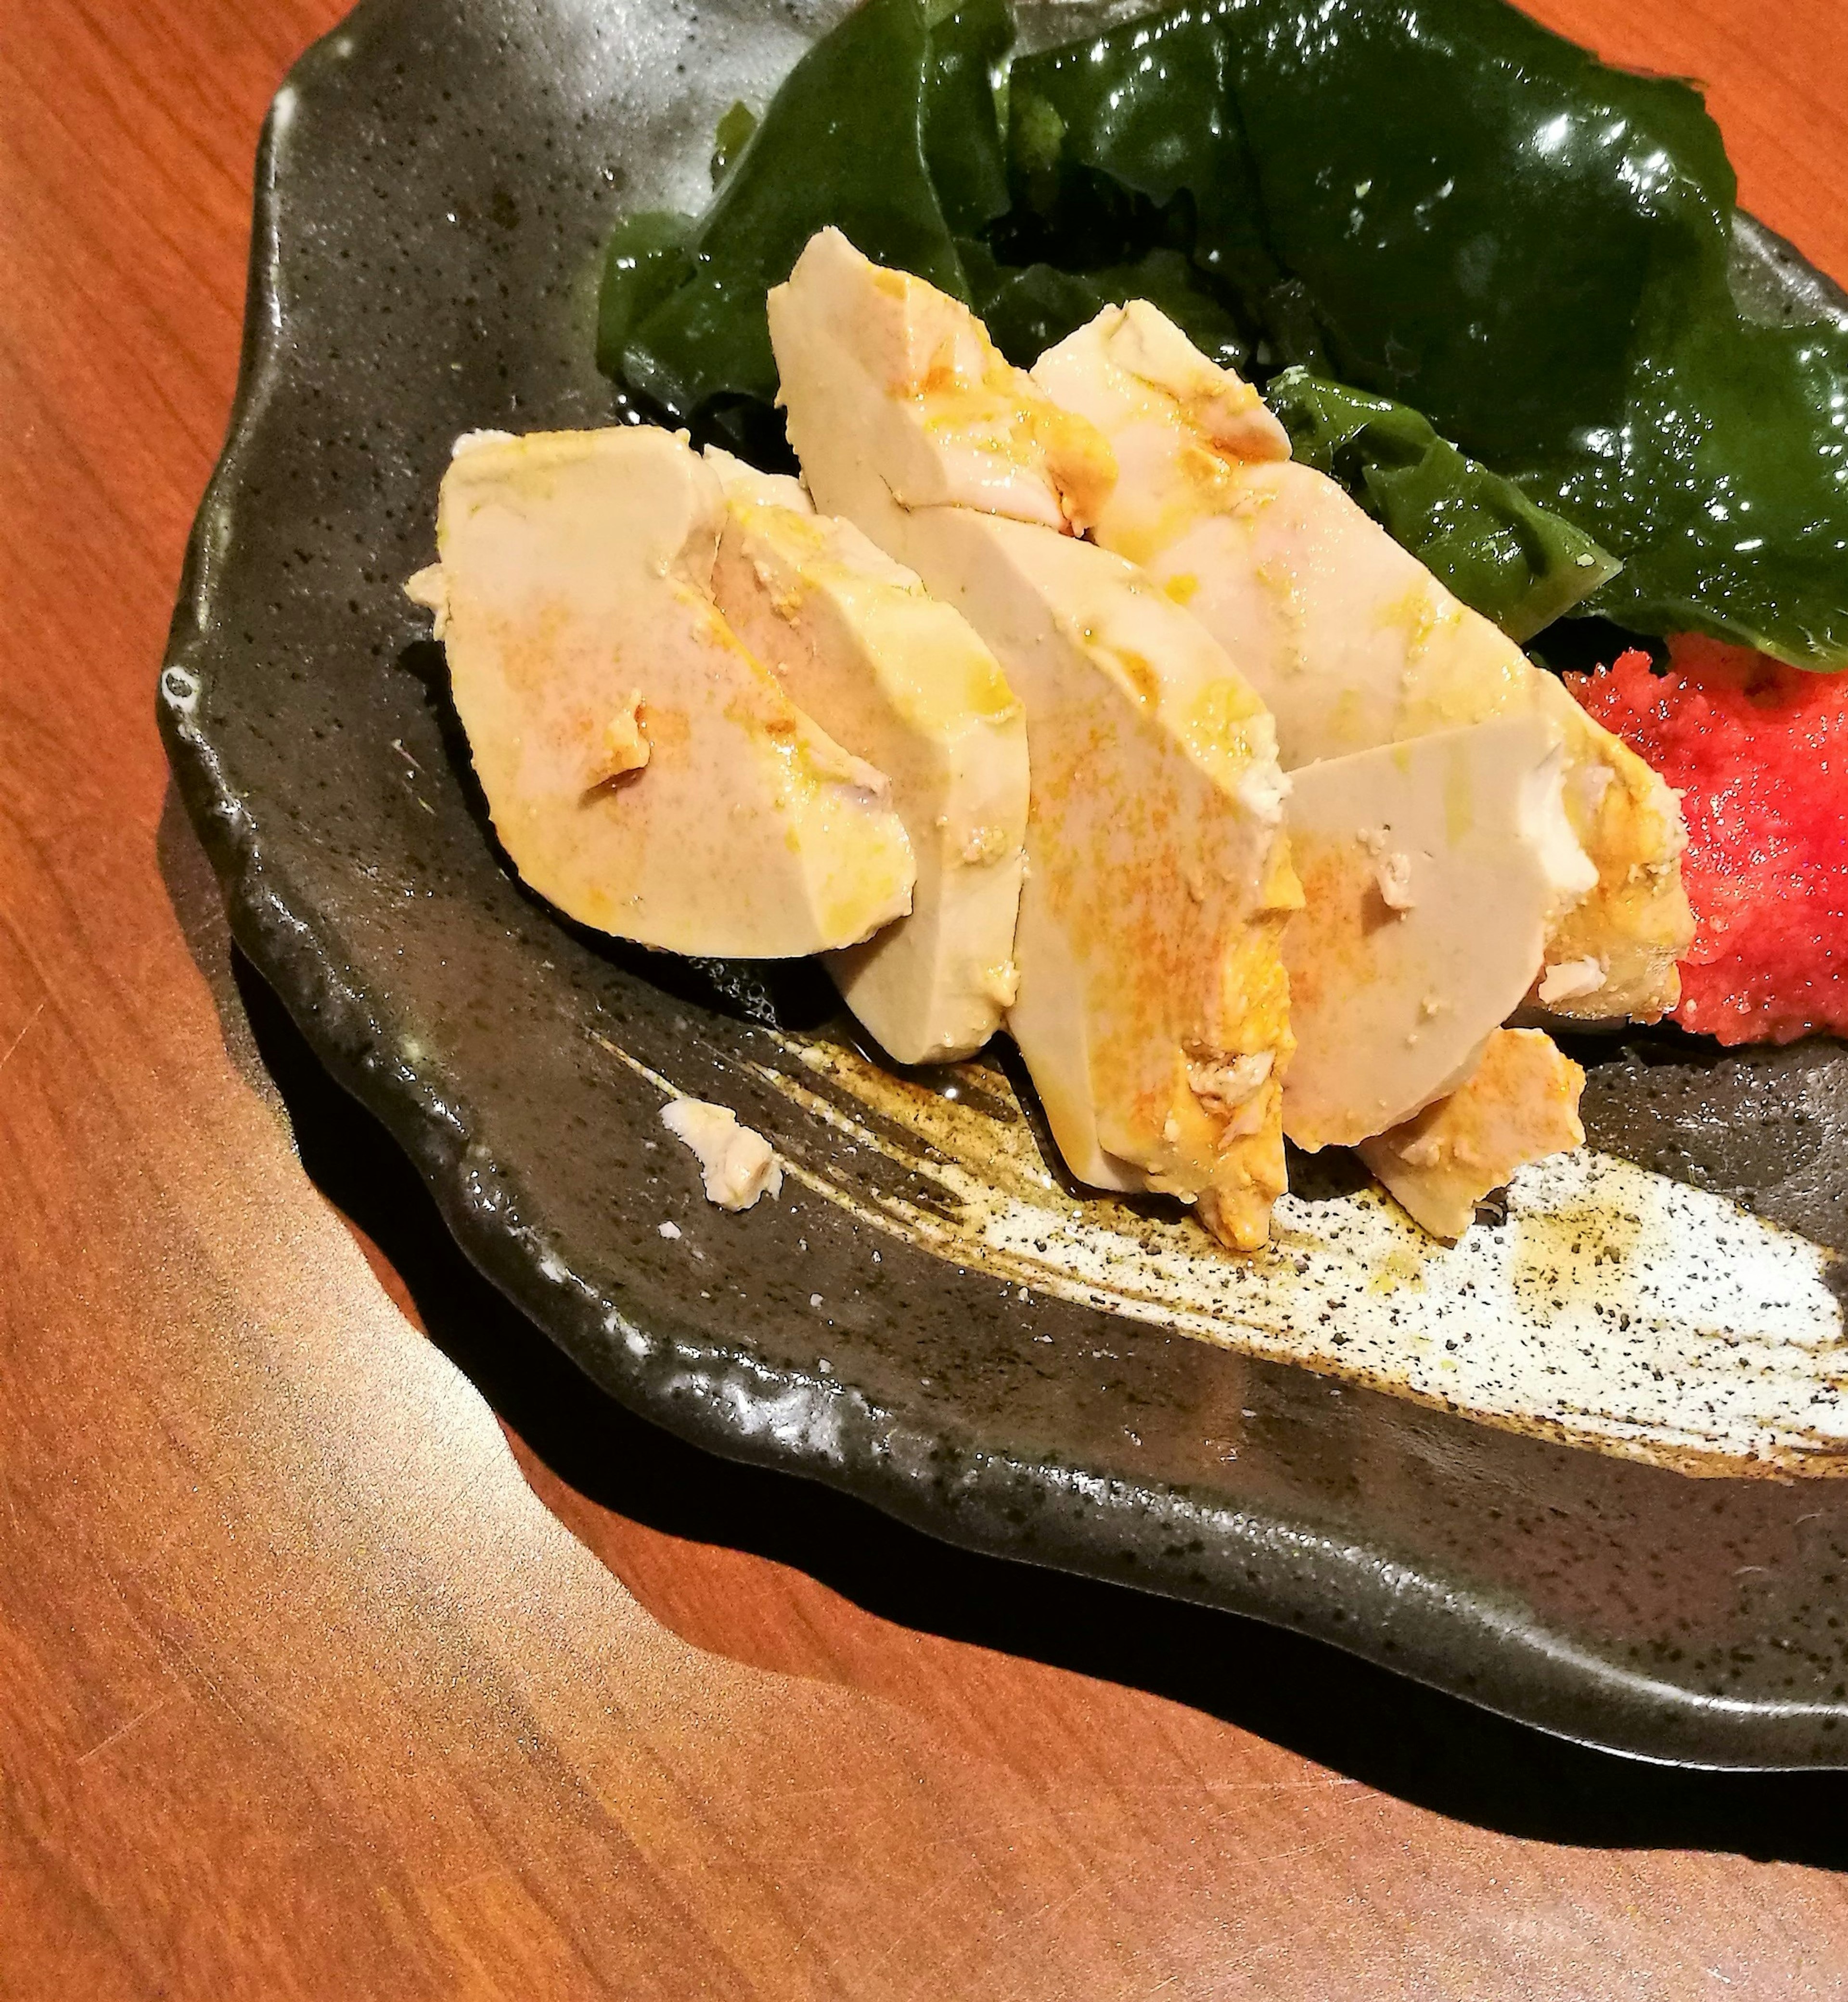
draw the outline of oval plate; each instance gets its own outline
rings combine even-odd
[[[1764,1768],[1848,1763],[1848,1488],[1791,1476],[1848,1468],[1841,1315],[1826,1246],[1845,1243],[1848,1064],[1836,1044],[1724,1059],[1672,1036],[1599,1048],[1586,1107],[1598,1151],[1522,1178],[1504,1220],[1440,1251],[1351,1176],[1301,1163],[1274,1252],[1250,1262],[1219,1257],[1177,1210],[1079,1198],[1052,1167],[1031,1107],[999,1059],[928,1078],[891,1077],[854,1045],[815,973],[651,959],[571,929],[520,888],[495,850],[424,625],[399,587],[431,554],[434,491],[457,432],[608,422],[613,399],[591,361],[598,249],[624,209],[701,203],[713,123],[735,97],[758,103],[833,12],[724,0],[685,10],[658,0],[375,0],[305,56],[275,102],[260,154],[246,348],[228,445],[197,521],[159,706],[180,788],[223,880],[235,934],[336,1076],[382,1118],[419,1166],[465,1254],[617,1397],[703,1446],[823,1479],[951,1541],[1148,1588],[1278,1622],[1556,1733],[1659,1760]],[[782,1200],[736,1217],[710,1209],[656,1114],[671,1089],[723,1100],[773,1137],[791,1168]],[[1836,312],[1840,298],[1777,242],[1742,228],[1740,287],[1767,316]]]

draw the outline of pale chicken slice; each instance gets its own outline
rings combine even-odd
[[[1071,1172],[1100,1187],[1160,1190],[1198,1201],[1203,1220],[1226,1243],[1250,1249],[1265,1241],[1271,1203],[1283,1186],[1280,1087],[1291,1045],[1278,934],[1298,898],[1281,825],[1283,790],[1268,716],[1222,650],[1131,564],[1055,529],[1023,504],[1009,518],[968,505],[901,505],[899,473],[914,443],[919,395],[885,364],[905,328],[941,326],[943,352],[982,354],[986,339],[966,310],[921,284],[817,239],[769,304],[790,434],[818,505],[848,517],[964,616],[992,649],[1026,713],[1031,773],[1027,875],[1014,950],[1020,985],[1009,1020]],[[989,434],[1020,443],[1011,477],[1057,498],[1066,494],[1048,438],[1069,441],[1023,377],[1011,379],[1016,413],[996,413],[986,364],[973,391]],[[938,380],[931,436],[968,434],[947,385]],[[1071,459],[1095,468],[1106,455],[1073,447]],[[1083,514],[1061,497],[1065,519]]]
[[[919,279],[871,263],[838,229],[825,228],[810,239],[786,284],[770,294],[773,344],[779,296],[784,302],[785,344],[796,301],[811,338],[824,340],[853,360],[856,392],[842,398],[842,417],[856,428],[856,449],[899,506],[961,505],[1058,529],[1086,527],[1115,476],[1114,459],[1100,434],[1036,391],[1025,374],[1007,362],[968,309]],[[822,500],[829,512],[848,511]]]
[[[909,835],[917,870],[911,915],[866,944],[830,957],[829,970],[853,1011],[892,1057],[907,1065],[944,1062],[971,1055],[999,1030],[1015,987],[1013,954],[1028,807],[1028,752],[1025,718],[993,655],[961,617],[848,522],[786,505],[795,482],[751,474],[720,466],[729,511],[713,576],[717,600],[741,639],[773,669],[793,699],[835,738],[871,760],[891,780],[893,805]]]
[[[1285,934],[1295,1053],[1285,1085],[1284,1130],[1304,1149],[1352,1144],[1398,1125],[1461,1083],[1476,1067],[1487,1042],[1535,982],[1555,919],[1595,884],[1595,872],[1575,837],[1563,805],[1564,744],[1550,721],[1528,713],[1309,765],[1292,774],[1286,820],[1305,905]]]
[[[1548,965],[1571,965],[1577,977],[1554,985],[1553,1008],[1580,1017],[1660,1016],[1679,994],[1675,964],[1693,936],[1678,860],[1686,837],[1676,797],[1639,757],[1581,711],[1557,678],[1537,668],[1491,623],[1463,605],[1328,477],[1289,460],[1287,438],[1246,383],[1207,360],[1152,305],[1142,302],[1106,311],[1040,358],[1033,377],[1057,403],[1094,422],[1111,441],[1121,476],[1098,508],[1092,533],[1100,543],[1145,566],[1232,651],[1275,715],[1285,769],[1498,716],[1539,713],[1560,731],[1567,748],[1567,811],[1599,875],[1595,889],[1562,919],[1547,947]]]
[[[1465,1083],[1412,1121],[1359,1145],[1359,1156],[1417,1222],[1435,1236],[1455,1241],[1470,1226],[1478,1203],[1531,1163],[1582,1146],[1585,1135],[1578,1113],[1585,1073],[1539,1031],[1501,1029],[1492,1035],[1477,1066]]]
[[[727,504],[743,501],[788,507],[799,514],[813,514],[813,502],[800,479],[792,475],[765,473],[717,446],[709,445],[703,448],[703,459],[718,478]]]
[[[905,551],[938,593],[961,609],[993,647],[1026,710],[1032,783],[1026,875],[1015,945],[1020,991],[1007,1017],[1064,1158],[1076,1178],[1101,1187],[1156,1190],[1198,1201],[1203,1221],[1225,1243],[1248,1250],[1266,1240],[1271,1206],[1284,1187],[1280,1091],[1292,1046],[1279,936],[1299,898],[1281,825],[1283,793],[1267,715],[1216,645],[1132,568],[1088,544],[1034,525],[947,507],[908,514]]]
[[[524,880],[570,916],[615,936],[683,953],[772,957],[806,954],[857,943],[908,910],[914,869],[909,842],[878,770],[849,754],[809,719],[730,627],[710,595],[711,574],[726,512],[718,479],[680,437],[640,427],[485,440],[454,459],[441,488],[438,566],[413,580],[412,595],[436,610],[456,706],[500,841]]]

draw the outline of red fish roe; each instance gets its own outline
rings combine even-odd
[[[1682,875],[1697,923],[1694,942],[1680,967],[1683,990],[1675,1020],[1727,1044],[1788,1041],[1811,1032],[1848,1033],[1848,674],[1810,674],[1707,639],[1677,637],[1665,674],[1654,674],[1647,654],[1631,650],[1595,675],[1567,678],[1588,713],[1625,740],[1682,793],[1689,837]]]

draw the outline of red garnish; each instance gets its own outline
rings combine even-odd
[[[1582,707],[1633,747],[1682,795],[1689,835],[1682,875],[1697,924],[1694,942],[1681,965],[1682,996],[1675,1020],[1723,1042],[1787,1041],[1809,1032],[1848,1033],[1848,673],[1825,675],[1787,668],[1753,651],[1686,636],[1673,640],[1666,673],[1652,673],[1648,655],[1633,650],[1593,675],[1566,678]]]

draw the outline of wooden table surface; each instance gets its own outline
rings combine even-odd
[[[1848,1781],[1666,1774],[1571,1751],[1262,1629],[943,1550],[821,1491],[706,1461],[597,1400],[461,1262],[378,1131],[323,1081],[277,1006],[232,958],[211,878],[173,801],[152,719],[154,678],[188,523],[222,434],[237,355],[253,146],[263,106],[293,55],[336,19],[339,0],[16,0],[0,8],[0,533],[5,560],[0,761],[0,1997],[26,1997],[849,1998],[1798,1997],[1848,1993]],[[1848,42],[1837,0],[1544,0],[1544,15],[1619,59],[1707,78],[1751,208],[1848,277]]]

